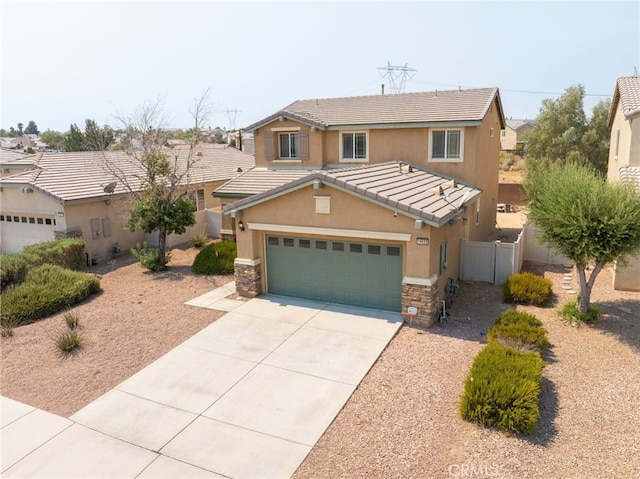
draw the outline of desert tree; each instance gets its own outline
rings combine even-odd
[[[593,108],[592,117],[587,119],[583,106],[585,94],[585,88],[581,85],[575,85],[566,89],[564,94],[557,99],[544,99],[536,120],[535,128],[529,132],[526,138],[527,163],[553,163],[579,162],[593,166],[600,174],[606,174],[609,148],[610,134],[607,125],[607,119],[610,106],[610,100],[602,100]]]
[[[117,114],[117,119],[122,125],[124,133],[121,146],[127,154],[121,155],[103,155],[104,166],[133,198],[133,202],[128,214],[126,225],[131,232],[137,227],[147,234],[158,232],[158,270],[165,270],[167,259],[167,236],[174,233],[185,234],[187,227],[195,225],[195,203],[189,198],[190,188],[194,188],[192,174],[195,166],[199,159],[195,149],[201,137],[202,128],[210,111],[208,101],[209,91],[205,90],[194,102],[190,110],[194,123],[186,150],[173,151],[165,145],[170,137],[166,129],[166,120],[161,99],[145,103],[130,115]]]
[[[591,292],[596,278],[604,266],[613,262],[624,264],[625,256],[631,255],[640,250],[640,197],[634,189],[634,185],[628,183],[608,182],[589,165],[568,162],[564,164],[555,163],[528,168],[524,183],[527,198],[531,201],[529,217],[536,227],[541,240],[575,263],[580,285],[579,312],[584,313],[590,309]]]

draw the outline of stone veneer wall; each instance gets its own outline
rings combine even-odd
[[[235,262],[234,268],[236,285],[236,290],[240,296],[247,297],[254,297],[262,293],[262,288],[261,269],[259,263],[255,265],[249,265]]]
[[[403,283],[402,288],[402,314],[405,321],[421,326],[430,326],[434,324],[436,320],[438,311],[438,285],[436,280],[431,286]],[[408,308],[412,306],[418,309],[418,313],[415,317],[407,314]]]

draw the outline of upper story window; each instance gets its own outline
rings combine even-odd
[[[299,132],[292,132],[288,133],[279,133],[279,158],[284,159],[299,159],[300,155],[300,149]]]
[[[464,137],[462,129],[444,129],[442,130],[431,130],[431,145],[429,161],[440,162],[463,162],[463,157]]]
[[[368,160],[368,136],[366,132],[343,132],[341,135],[341,153],[340,160],[346,162],[354,161],[355,162],[363,162]]]
[[[274,127],[264,133],[264,153],[266,161],[285,162],[298,162],[309,159],[309,131],[298,127]]]

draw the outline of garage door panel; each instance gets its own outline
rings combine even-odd
[[[379,245],[354,241],[336,241],[328,239],[313,239],[267,235],[267,290],[273,293],[381,309],[399,310],[401,298],[402,263],[401,246]]]

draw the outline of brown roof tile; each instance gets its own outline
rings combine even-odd
[[[475,200],[482,193],[479,188],[459,182],[455,182],[451,178],[410,165],[393,162],[349,168],[331,169],[309,172],[305,175],[226,206],[224,212],[245,208],[267,200],[275,196],[317,181],[369,199],[381,205],[412,217],[423,219],[426,223],[440,227],[461,211],[461,207]],[[288,173],[281,170],[269,170],[274,177]]]
[[[625,119],[629,120],[634,118],[640,116],[640,75],[628,76],[618,78],[615,89],[608,120],[609,127],[612,126],[613,121],[618,104],[621,104],[621,109]]]
[[[75,201],[105,196],[104,186],[116,180],[116,178],[105,166],[105,161],[127,174],[133,189],[139,188],[139,182],[143,175],[142,168],[133,161],[133,156],[121,151],[101,152],[44,153],[31,156],[35,169],[0,179],[0,184],[8,186],[13,185],[28,185],[63,202]],[[189,184],[193,185],[226,180],[239,174],[238,168],[245,171],[256,164],[253,156],[247,155],[234,148],[225,149],[203,149],[198,161],[192,168],[189,175]],[[186,151],[169,151],[180,164],[186,165]],[[123,194],[128,192],[122,183],[118,182],[113,194]]]
[[[257,128],[282,116],[324,129],[361,125],[404,124],[408,126],[415,124],[451,122],[478,122],[483,120],[493,101],[497,97],[500,103],[498,88],[484,88],[412,93],[306,100],[298,100],[267,118],[247,127],[248,130]],[[500,111],[501,120],[504,124],[502,111]]]

